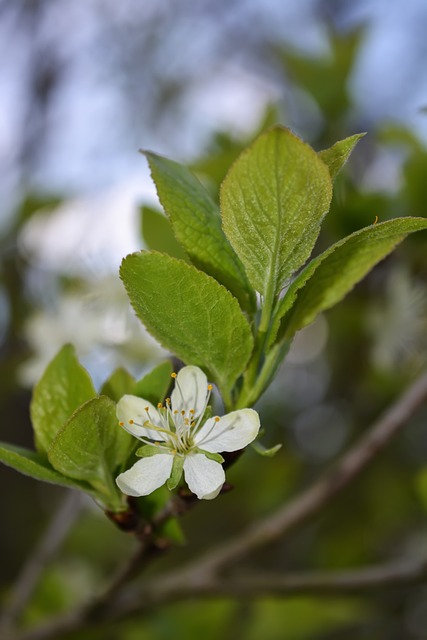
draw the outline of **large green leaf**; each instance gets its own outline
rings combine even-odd
[[[255,310],[255,297],[249,285],[243,266],[231,247],[222,230],[219,209],[198,179],[185,167],[173,161],[150,152],[145,153],[149,164],[152,177],[155,183],[160,201],[171,222],[175,236],[195,265],[226,286],[239,301],[242,307],[250,312]]]
[[[49,465],[43,456],[33,451],[17,446],[4,443],[0,443],[0,461],[19,472],[41,481],[68,487],[76,488],[90,493],[92,490],[90,486],[85,483],[69,478],[58,472]]]
[[[141,397],[155,405],[159,402],[162,402],[171,384],[172,365],[170,361],[165,361],[157,366],[134,385],[132,392],[132,394]]]
[[[337,142],[329,148],[319,152],[318,155],[321,159],[328,167],[331,178],[334,180],[336,176],[345,164],[358,141],[366,134],[360,133],[346,138]]]
[[[318,314],[336,304],[380,261],[388,254],[410,233],[427,228],[427,219],[408,217],[395,219],[361,229],[333,245],[326,251],[311,261],[291,285],[281,303],[277,313],[270,341],[272,343],[278,330],[277,339],[290,339],[296,332],[313,321]]]
[[[208,372],[224,393],[228,393],[236,379],[243,370],[253,349],[253,340],[250,327],[235,298],[214,279],[190,265],[162,254],[153,252],[140,252],[128,256],[123,260],[120,272],[131,302],[137,314],[151,333],[165,347],[173,352],[186,363],[201,366]]]
[[[314,150],[285,128],[275,127],[258,137],[252,145],[245,150],[231,168],[222,185],[221,194],[221,204],[224,230],[233,247],[243,263],[252,286],[263,295],[270,299],[279,293],[289,278],[309,257],[319,233],[321,221],[328,210],[332,193],[332,184],[328,169]]]
[[[31,417],[35,435],[36,446],[39,452],[47,453],[51,443],[66,421],[77,408],[85,402],[97,394],[89,375],[77,360],[74,349],[72,345],[65,345],[50,363],[34,390],[30,408]]]
[[[75,412],[57,435],[49,451],[48,457],[50,462],[55,469],[68,477],[87,482],[92,485],[109,504],[117,500],[118,490],[114,482],[114,472],[123,466],[134,447],[134,439],[119,426],[116,414],[116,407],[114,402],[106,396],[99,396],[88,401]]]

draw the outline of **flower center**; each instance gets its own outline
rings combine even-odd
[[[208,383],[206,397],[200,412],[197,412],[194,407],[188,410],[180,409],[172,409],[170,398],[166,398],[165,403],[158,403],[154,416],[147,405],[145,412],[146,419],[141,423],[137,422],[129,419],[129,423],[142,427],[158,434],[158,438],[149,434],[145,437],[138,437],[141,441],[147,444],[154,445],[165,448],[183,454],[189,453],[194,447],[194,437],[205,421],[203,419],[208,405],[212,390],[212,385]],[[181,406],[185,407],[187,404],[178,380],[176,374],[171,374],[175,380],[175,384],[181,396]],[[215,423],[219,421],[219,417],[215,417]]]

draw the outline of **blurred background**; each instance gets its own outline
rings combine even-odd
[[[145,0],[55,0],[0,0],[0,376],[1,440],[32,447],[28,409],[32,386],[61,345],[71,341],[99,387],[118,364],[139,375],[166,356],[134,318],[117,273],[123,255],[159,241],[156,193],[140,148],[150,149],[190,165],[215,196],[230,163],[263,128],[280,121],[319,150],[352,133],[367,131],[335,186],[334,202],[315,251],[366,225],[400,215],[427,216],[427,4],[422,0],[300,0],[297,4],[288,0]],[[299,335],[285,364],[260,406],[266,445],[285,444],[274,459],[257,458],[249,451],[229,473],[229,480],[240,489],[194,511],[182,523],[188,543],[157,563],[152,572],[184,559],[273,509],[309,482],[364,431],[388,404],[425,368],[427,352],[427,258],[425,234],[410,238],[353,291],[346,301]],[[424,409],[370,469],[319,518],[285,544],[266,550],[252,561],[254,566],[291,569],[355,567],[392,558],[418,556],[426,547],[427,471],[427,413]],[[427,638],[426,587],[415,587],[368,599],[263,599],[254,603],[223,601],[174,606],[141,622],[123,623],[109,632],[108,638],[186,639],[194,636],[280,640],[351,638],[406,639]],[[132,544],[94,506],[86,502],[55,566],[47,572],[24,619],[28,624],[64,609],[92,592]],[[66,491],[35,482],[2,466],[0,470],[2,568],[0,596],[4,595]]]

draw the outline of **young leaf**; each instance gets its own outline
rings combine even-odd
[[[251,443],[252,448],[260,455],[266,457],[272,457],[282,448],[282,444],[280,443],[268,449],[258,441],[256,441]]]
[[[308,258],[319,233],[321,221],[328,210],[332,193],[332,185],[328,169],[312,148],[307,145],[287,129],[275,127],[260,136],[241,154],[228,173],[221,187],[221,204],[224,230],[234,249],[244,265],[251,285],[264,296],[271,299],[279,293],[288,279]]]
[[[214,279],[192,266],[159,253],[151,252],[142,252],[128,255],[122,262],[120,273],[135,311],[150,332],[166,348],[171,350],[186,363],[201,366],[208,372],[224,393],[228,393],[236,379],[243,371],[253,348],[253,340],[250,327],[235,298]]]
[[[149,249],[159,251],[180,259],[187,260],[187,256],[174,236],[170,222],[165,215],[149,207],[145,206],[141,208],[141,222],[142,236],[146,246]]]
[[[242,307],[250,313],[256,309],[255,296],[249,285],[243,266],[231,247],[222,230],[219,209],[203,186],[187,168],[175,162],[151,152],[145,152],[161,203],[170,220],[175,236],[186,252],[195,266],[204,271],[226,286],[239,301]]]
[[[88,401],[75,412],[57,435],[48,453],[49,461],[56,470],[69,477],[89,483],[110,502],[115,500],[119,492],[114,483],[113,474],[127,459],[134,446],[133,438],[118,425],[115,403],[106,396],[99,396]]]
[[[101,388],[100,395],[105,395],[112,399],[113,401],[118,402],[123,395],[132,393],[135,386],[135,379],[128,371],[121,367],[118,367],[104,383]]]
[[[58,432],[75,409],[97,394],[89,375],[77,360],[73,345],[65,345],[50,363],[34,390],[30,408],[31,417],[35,435],[36,448],[41,453],[47,453],[52,442]]]
[[[327,166],[332,180],[333,181],[348,159],[355,146],[360,139],[364,137],[365,133],[360,133],[346,138],[337,142],[329,148],[321,151],[317,154],[320,158]]]
[[[164,399],[171,383],[172,365],[170,361],[165,361],[155,367],[152,371],[148,373],[140,380],[135,384],[131,393],[148,401],[155,405]]]
[[[290,339],[296,332],[313,321],[318,314],[336,304],[380,261],[386,256],[410,233],[427,229],[427,218],[406,217],[388,221],[362,229],[341,240],[310,262],[290,286],[278,309],[271,337],[271,345],[278,330],[277,340]]]
[[[74,488],[85,491],[89,493],[93,492],[90,486],[85,483],[74,480],[63,475],[52,468],[40,454],[17,446],[4,443],[0,443],[0,461],[19,472],[29,476],[38,480],[62,486]]]

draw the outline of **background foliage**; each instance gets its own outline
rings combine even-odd
[[[359,130],[369,132],[336,182],[332,208],[315,249],[316,253],[361,227],[401,215],[425,216],[427,153],[419,129],[379,117],[350,83],[356,68],[367,51],[369,27],[346,30],[346,12],[313,3],[312,19],[323,27],[324,49],[316,52],[291,48],[288,41],[266,28],[256,37],[245,21],[228,53],[250,53],[247,63],[263,80],[274,77],[274,88],[246,125],[206,133],[185,146],[179,137],[168,147],[169,131],[182,125],[185,132],[199,127],[198,112],[185,130],[183,114],[189,96],[213,71],[215,58],[206,54],[199,70],[172,59],[187,32],[196,33],[198,20],[214,25],[221,23],[220,14],[236,25],[233,10],[218,6],[216,15],[207,2],[190,20],[190,10],[166,2],[142,15],[133,2],[125,5],[126,21],[111,9],[103,15],[94,1],[91,8],[99,26],[95,39],[83,33],[80,47],[101,59],[103,38],[110,34],[111,50],[103,72],[124,83],[122,119],[139,123],[132,131],[119,122],[116,134],[129,153],[141,145],[185,159],[215,197],[229,165],[256,134],[277,120],[293,128],[318,151]],[[23,40],[33,63],[27,72],[22,138],[15,146],[6,183],[9,205],[1,225],[0,372],[1,440],[32,447],[29,420],[30,386],[45,361],[65,342],[72,340],[98,384],[118,365],[126,364],[137,376],[162,357],[134,320],[116,274],[119,257],[141,245],[168,241],[163,231],[159,236],[157,206],[147,198],[136,225],[140,232],[117,250],[117,258],[102,261],[91,244],[82,263],[76,266],[65,251],[54,263],[55,241],[48,256],[37,251],[37,242],[53,230],[66,236],[64,209],[82,186],[76,180],[72,190],[54,175],[52,161],[43,164],[41,155],[54,145],[56,103],[71,71],[75,73],[76,43],[59,47],[60,26],[41,2],[18,2],[12,11],[4,2],[0,9]],[[425,365],[427,316],[425,237],[411,237],[367,277],[345,301],[299,335],[283,369],[258,407],[267,430],[265,445],[285,444],[273,459],[259,458],[250,449],[228,473],[228,480],[238,487],[210,504],[202,504],[182,520],[187,543],[158,559],[150,569],[151,574],[181,562],[273,509],[306,485],[360,435]],[[427,499],[427,410],[423,408],[372,466],[321,514],[293,536],[251,557],[250,567],[291,570],[358,567],[424,551]],[[319,640],[341,637],[418,640],[426,634],[425,585],[362,597],[265,599],[250,602],[224,598],[211,602],[179,603],[145,617],[77,637],[148,638],[230,637]],[[133,541],[117,529],[89,502],[85,503],[55,563],[47,569],[23,621],[29,625],[85,599],[107,578],[121,557],[128,554]],[[5,598],[23,560],[66,495],[61,489],[36,483],[2,466],[0,480],[3,515],[1,593]],[[98,221],[87,218],[82,233],[106,242]],[[114,218],[125,225],[119,202]],[[143,78],[136,72],[144,60]],[[108,177],[119,171],[116,163]],[[176,15],[181,20],[170,30]],[[57,26],[49,32],[49,19]]]

